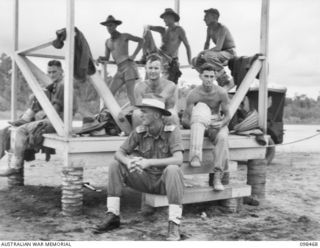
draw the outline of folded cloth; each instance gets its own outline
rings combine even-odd
[[[249,56],[233,57],[235,58],[229,60],[228,65],[229,69],[231,70],[231,74],[234,80],[234,83],[238,89],[242,81],[253,63],[261,54],[255,54],[254,56],[248,57]],[[259,78],[259,74],[258,73],[257,78]]]

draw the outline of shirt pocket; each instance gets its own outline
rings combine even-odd
[[[163,158],[168,157],[169,151],[169,144],[166,144],[164,140],[163,142],[161,142],[158,144],[159,158]]]
[[[140,153],[142,157],[147,158],[152,158],[152,150],[151,146],[146,145],[141,147],[140,148]]]

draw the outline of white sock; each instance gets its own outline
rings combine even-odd
[[[108,212],[110,212],[118,216],[120,215],[120,197],[107,197],[107,206]]]
[[[169,210],[168,208],[169,214],[169,221],[172,221],[179,225],[180,225],[181,220],[182,216],[182,206],[180,205],[173,204],[169,204]]]

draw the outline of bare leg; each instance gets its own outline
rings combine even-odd
[[[136,80],[134,79],[133,79],[126,81],[126,83],[127,95],[132,106],[136,105],[135,104],[134,90],[135,86],[135,82]]]
[[[115,77],[114,77],[111,82],[109,86],[109,88],[112,94],[115,96],[115,95],[120,88],[121,88],[124,83],[124,81],[119,78]]]

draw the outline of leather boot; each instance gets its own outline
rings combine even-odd
[[[168,234],[166,240],[169,241],[179,241],[181,237],[180,236],[180,226],[174,222],[173,221],[169,221],[168,226]]]
[[[223,191],[224,189],[224,187],[221,182],[221,174],[223,174],[219,171],[217,171],[214,173],[213,186],[214,190],[219,191]]]
[[[119,228],[120,224],[120,217],[110,212],[108,212],[105,219],[102,223],[98,225],[93,228],[93,233],[96,234],[107,232],[114,229]]]

